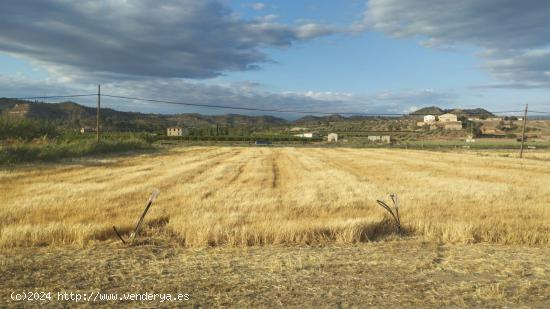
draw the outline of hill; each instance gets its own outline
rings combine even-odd
[[[318,123],[319,122],[334,122],[343,121],[347,120],[347,118],[341,115],[333,114],[335,115],[321,116],[316,116],[308,115],[300,118],[293,121],[293,123],[298,124]]]
[[[442,109],[438,107],[432,106],[433,107],[428,107],[422,108],[414,112],[410,113],[410,115],[415,115],[413,116],[419,115],[417,116],[432,115],[441,115],[445,113],[445,110]]]
[[[452,112],[458,114],[456,115],[472,116],[483,117],[481,116],[490,117],[494,117],[496,116],[492,113],[482,108],[477,108],[473,109],[461,109],[463,110],[457,109]]]
[[[168,126],[202,127],[221,126],[234,127],[238,126],[259,127],[277,127],[291,124],[296,125],[313,126],[330,123],[343,125],[347,126],[361,122],[374,120],[379,121],[384,118],[358,115],[347,117],[340,115],[314,116],[308,115],[293,121],[288,121],[284,119],[272,116],[251,116],[235,114],[215,115],[204,115],[195,113],[177,114],[172,115],[118,111],[110,108],[102,108],[101,113],[103,127],[107,129],[136,131],[145,130],[163,130]],[[59,122],[75,128],[86,127],[94,127],[96,120],[96,109],[78,104],[74,102],[48,103],[33,102],[6,98],[0,98],[0,114],[11,118],[28,119],[35,119]],[[421,116],[429,114],[436,115],[447,113],[452,113],[462,116],[490,117],[495,116],[490,112],[482,108],[468,109],[443,109],[433,106],[423,108],[411,113],[412,116]]]
[[[429,107],[422,108],[414,112],[410,113],[411,116],[415,116],[434,115],[438,116],[447,113],[451,113],[460,116],[473,117],[471,116],[480,117],[494,117],[494,114],[482,108],[468,109],[460,109],[456,108],[446,109],[442,109],[438,107],[433,106]]]
[[[293,121],[292,124],[307,125],[318,124],[332,122],[332,123],[337,122],[353,122],[380,119],[393,118],[391,117],[371,116],[357,115],[353,115],[348,117],[340,115],[334,114],[335,115],[321,116],[312,116],[310,115],[302,117]],[[395,118],[397,117],[392,117]]]
[[[271,116],[250,116],[233,114],[221,115],[181,114],[170,115],[158,114],[151,114],[132,112],[124,112],[115,110],[108,108],[101,108],[101,116],[105,127],[121,129],[161,129],[167,126],[178,125],[190,127],[198,127],[218,125],[223,126],[278,126],[287,124],[286,120]],[[36,119],[61,122],[67,124],[77,127],[94,126],[96,119],[96,108],[83,106],[73,102],[47,103],[32,102],[5,98],[0,98],[0,114],[11,118],[28,119]]]

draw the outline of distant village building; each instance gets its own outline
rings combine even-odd
[[[385,135],[383,136],[368,136],[367,139],[370,142],[376,142],[389,143],[391,142],[391,138],[389,135]]]
[[[448,113],[446,114],[440,115],[438,118],[439,122],[458,122],[458,119],[457,115]]]
[[[462,122],[460,121],[456,121],[458,122],[453,122],[445,123],[443,127],[444,129],[449,130],[461,130],[462,128]]]
[[[436,121],[436,117],[433,115],[425,115],[424,118],[424,123],[432,123]]]
[[[462,122],[458,120],[457,115],[449,113],[440,115],[436,122],[435,116],[431,115],[426,115],[423,122],[418,122],[416,126],[422,126],[429,125],[431,130],[437,129],[438,128],[442,128],[448,130],[462,130]]]
[[[423,122],[417,122],[417,126],[421,126],[434,124],[436,121],[436,117],[433,115],[425,115],[424,118]]]
[[[329,142],[338,142],[338,135],[335,133],[330,133],[329,135],[328,133],[327,140]]]
[[[167,136],[183,136],[183,129],[180,127],[168,127],[167,130]]]
[[[302,127],[293,127],[289,130],[292,131],[303,131],[308,130],[308,128]]]
[[[96,128],[90,127],[83,127],[80,129],[80,133],[82,134],[96,132]]]
[[[442,124],[444,129],[449,130],[461,130],[462,128],[462,122],[457,120],[458,119],[457,115],[449,113],[441,115],[438,118],[438,122]]]
[[[307,138],[316,138],[320,136],[319,133],[315,132],[309,132],[305,133],[295,134],[294,136],[298,137]]]

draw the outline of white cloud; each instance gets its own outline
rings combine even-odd
[[[170,78],[154,78],[146,80],[135,80],[113,81],[101,85],[102,93],[106,94],[199,104],[203,104],[297,111],[306,111],[311,114],[322,113],[401,113],[413,105],[427,106],[431,105],[450,106],[457,96],[451,93],[428,91],[389,92],[358,95],[344,92],[316,91],[275,93],[266,90],[262,85],[247,81],[228,84],[207,84],[200,82]],[[7,97],[21,97],[95,93],[97,88],[75,83],[69,86],[54,80],[33,80],[23,76],[11,77],[0,75],[0,95]],[[239,113],[257,115],[271,114],[277,116],[292,118],[303,116],[303,114],[264,112],[260,111],[254,112],[239,110],[215,109],[123,100],[103,97],[104,106],[122,110],[161,113],[188,113],[193,112],[211,114]],[[74,99],[78,102],[94,106],[95,97]]]
[[[550,87],[550,77],[543,73],[549,70],[550,52],[550,2],[543,0],[463,0],[459,1],[451,0],[442,1],[420,0],[413,1],[391,0],[369,0],[363,25],[371,29],[383,32],[398,37],[419,37],[424,41],[423,45],[432,47],[445,48],[461,45],[477,46],[483,48],[484,68],[509,85],[515,87],[522,85],[526,87]]]
[[[272,15],[250,20],[240,18],[220,0],[169,0],[160,2],[151,0],[67,1],[50,0],[38,1],[23,0],[3,2],[0,14],[0,51],[30,60],[35,64],[47,68],[52,75],[63,76],[68,80],[121,80],[156,77],[193,78],[197,79],[215,77],[225,72],[257,69],[260,64],[270,60],[263,47],[282,47],[289,46],[298,41],[307,40],[337,32],[335,27],[313,23],[292,25],[275,22],[276,16]]]
[[[308,23],[297,26],[295,30],[296,36],[301,39],[309,39],[313,38],[327,35],[332,34],[336,32],[342,32],[345,30],[338,30],[333,26],[329,26],[321,24],[315,23]]]
[[[266,8],[266,4],[264,3],[259,2],[251,4],[251,7],[255,10],[262,10]]]
[[[349,98],[353,98],[353,94],[349,93],[342,92],[322,91],[306,91],[308,92],[302,93],[302,95],[319,100],[328,101],[345,101],[351,99]]]

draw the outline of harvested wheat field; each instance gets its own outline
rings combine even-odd
[[[0,285],[3,299],[15,288],[58,290],[144,291],[183,292],[192,294],[189,304],[208,306],[216,305],[249,306],[342,306],[371,304],[382,306],[550,306],[550,246],[550,161],[482,156],[474,154],[380,149],[244,147],[181,147],[150,154],[79,160],[66,163],[17,166],[0,170],[0,216],[1,276],[9,279]],[[149,194],[156,187],[161,193],[145,219],[143,231],[132,246],[122,245],[111,228],[114,224],[126,235],[132,230]],[[384,210],[375,203],[377,199],[389,200],[388,193],[398,194],[404,237],[400,238]],[[68,269],[75,274],[60,276],[59,269]]]
[[[385,213],[376,203],[376,199],[388,199],[388,193],[397,193],[400,199],[403,225],[408,234],[435,241],[466,243],[485,242],[503,244],[550,245],[550,211],[545,210],[550,203],[550,162],[509,158],[480,157],[473,155],[415,151],[359,149],[288,148],[212,148],[180,148],[163,154],[78,162],[67,164],[24,166],[0,172],[1,215],[0,246],[5,247],[70,244],[84,245],[91,241],[116,240],[111,228],[115,224],[127,233],[131,230],[152,188],[160,188],[161,194],[145,221],[150,233],[169,237],[186,247],[217,246],[221,245],[240,246],[275,244],[295,244],[352,243],[380,239],[393,232],[392,223],[383,221]]]

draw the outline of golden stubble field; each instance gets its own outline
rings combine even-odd
[[[401,202],[402,222],[409,235],[439,242],[550,245],[550,211],[546,210],[550,202],[550,162],[546,161],[434,152],[373,149],[193,147],[174,149],[164,153],[59,164],[30,165],[0,170],[0,194],[3,198],[0,207],[0,247],[71,244],[83,245],[93,241],[116,240],[111,226],[115,225],[127,233],[132,229],[152,188],[159,188],[161,193],[145,221],[146,233],[167,237],[187,247],[289,244],[355,243],[384,238],[393,232],[392,226],[383,220],[385,213],[376,203],[376,199],[388,199],[388,193],[397,193]]]
[[[550,240],[550,160],[527,159],[475,153],[451,153],[378,149],[312,148],[182,147],[146,154],[76,160],[66,163],[22,165],[0,169],[0,277],[0,293],[7,306],[37,305],[11,301],[8,296],[14,291],[191,293],[191,300],[183,304],[117,302],[116,306],[144,306],[317,307],[377,306],[382,307],[550,307]],[[161,192],[145,221],[144,230],[134,245],[123,246],[112,231],[112,224],[129,234],[153,188],[159,188]],[[388,193],[397,193],[401,202],[402,223],[406,231],[405,239],[400,239],[375,199],[388,199]],[[54,301],[42,305],[71,306],[75,303]],[[100,302],[87,305],[112,307],[113,302]]]

